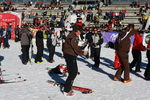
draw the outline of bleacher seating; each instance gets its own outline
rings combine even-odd
[[[140,16],[137,16],[138,11],[139,13],[139,8],[132,8],[127,4],[123,5],[115,4],[111,4],[113,5],[105,6],[104,6],[101,8],[102,10],[103,15],[106,14],[104,13],[109,11],[118,12],[122,10],[126,10],[127,11],[125,19],[122,22],[124,26],[125,24],[125,26],[130,23],[136,24],[134,25],[137,27],[141,26],[140,25],[139,20]],[[40,18],[41,16],[42,18],[42,14],[43,10],[41,9],[35,8],[33,7],[27,8],[23,6],[25,5],[21,4],[16,4],[14,5],[17,9],[17,12],[22,13],[22,12],[26,12],[28,14],[31,12],[37,12]],[[60,10],[57,8],[53,9],[55,10],[47,9],[44,10],[47,11],[47,16],[44,17],[49,17],[50,13],[53,15],[59,15],[60,17],[62,10]],[[109,21],[107,20],[100,19],[100,24],[102,23],[106,23]],[[67,10],[67,9],[69,6],[69,4],[65,4],[67,3],[63,4],[65,10]],[[76,9],[79,9],[83,7],[85,5],[78,5],[77,4]],[[27,17],[26,16],[25,21],[33,21]],[[98,11],[94,9],[93,9],[94,14]],[[84,23],[87,24],[89,24],[89,22]],[[27,11],[25,10],[28,9]],[[71,13],[66,13],[69,14]]]

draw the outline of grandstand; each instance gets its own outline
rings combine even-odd
[[[122,24],[126,26],[127,25],[130,23],[136,24],[135,25],[136,27],[140,27],[140,23],[139,20],[141,17],[142,16],[137,16],[138,13],[140,8],[131,8],[129,5],[131,0],[112,0],[112,5],[106,6],[105,5],[101,8],[103,12],[102,11],[103,15],[107,12],[111,11],[116,12],[118,12],[122,10],[126,10],[127,11],[125,19],[122,22]],[[13,4],[16,9],[17,7],[17,11],[15,11],[19,13],[26,12],[27,12],[26,15],[27,16],[29,16],[29,13],[32,12],[37,12],[39,18],[43,17],[42,14],[43,11],[47,11],[47,16],[44,17],[49,17],[50,14],[55,15],[59,15],[57,16],[58,18],[57,17],[58,21],[60,17],[59,17],[63,11],[64,10],[67,10],[70,4],[76,0],[63,0],[62,0],[63,4],[63,10],[59,9],[57,7],[53,9],[43,9],[45,10],[41,9],[35,8],[35,3],[33,3],[33,5],[31,7],[27,8],[24,6],[23,1],[24,3],[28,1],[30,1],[28,0],[11,0],[14,1]],[[92,2],[90,3],[93,4],[99,1],[100,0],[78,0],[76,1],[81,2],[85,2],[88,4],[86,6],[91,5],[86,2],[88,2]],[[84,4],[82,5],[82,3],[81,4],[76,6],[75,10],[80,10],[84,6],[86,5]],[[30,0],[34,2],[40,1],[44,1],[44,3],[47,3],[53,0]],[[100,23],[98,24],[108,23],[108,20],[106,20],[100,19]],[[32,19],[31,19],[28,17],[26,17],[25,20],[25,21],[30,22],[32,23]],[[136,0],[139,1],[144,4],[147,1],[149,0]],[[96,10],[94,9],[92,10],[94,14],[96,14]],[[67,12],[67,16],[69,16],[70,12]],[[87,22],[85,22],[85,24],[90,24]],[[87,12],[91,11],[89,10],[85,11]],[[126,1],[126,3],[123,2]],[[64,3],[67,2],[69,3]],[[92,24],[94,23],[89,23]],[[1,1],[3,0],[0,0]],[[121,4],[122,3],[124,4]]]

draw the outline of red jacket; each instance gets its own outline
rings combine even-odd
[[[79,22],[75,23],[75,25],[80,26],[81,26],[82,28],[83,24],[84,23]]]
[[[124,10],[123,9],[123,13],[126,13],[128,11]]]
[[[146,49],[144,45],[143,47],[142,40],[143,42],[142,37],[143,36],[141,36],[137,33],[136,32],[135,37],[133,44],[133,48],[131,49],[136,50],[141,50],[141,51]]]
[[[140,6],[140,2],[137,2],[137,6]]]
[[[147,49],[149,49],[150,51],[150,39],[148,42]]]
[[[121,11],[119,14],[120,18],[122,15]]]
[[[112,12],[112,16],[115,16],[115,14],[116,13]]]
[[[99,8],[98,13],[102,13],[102,10],[100,9]]]

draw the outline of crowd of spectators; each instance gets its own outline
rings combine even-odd
[[[8,2],[4,1],[3,0],[0,4],[0,12],[9,11],[16,11],[18,9],[16,8],[12,5],[12,1],[10,0]]]
[[[150,4],[147,2],[145,2],[145,6],[140,6],[139,13],[137,15],[142,17],[140,19],[139,17],[139,22],[140,22],[142,27],[140,28],[143,30],[144,30],[148,21],[150,8]]]

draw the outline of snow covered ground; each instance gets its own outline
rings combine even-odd
[[[63,77],[51,75],[47,74],[49,73],[45,70],[47,66],[52,68],[61,63],[65,63],[64,59],[60,59],[61,53],[61,48],[59,47],[56,48],[56,53],[54,57],[55,62],[51,64],[47,62],[48,53],[46,47],[45,48],[43,60],[44,60],[44,63],[38,64],[33,63],[32,66],[29,62],[27,65],[23,65],[20,58],[21,52],[20,43],[15,43],[14,41],[10,41],[10,49],[0,49],[0,55],[2,60],[2,64],[1,68],[5,70],[4,75],[9,74],[13,75],[3,76],[4,79],[10,79],[14,77],[18,77],[17,76],[12,74],[18,73],[19,73],[21,77],[27,79],[27,81],[21,83],[5,84],[0,84],[0,100],[49,100],[48,96],[49,97],[53,100],[150,100],[150,96],[149,98],[150,92],[150,85],[149,81],[145,81],[143,75],[147,63],[147,59],[145,55],[145,52],[142,53],[142,72],[137,74],[133,73],[132,72],[131,77],[133,81],[128,84],[124,84],[120,82],[117,82],[113,81],[114,73],[115,75],[116,70],[113,69],[114,51],[114,50],[107,48],[102,47],[101,54],[101,64],[99,69],[92,69],[91,66],[94,62],[90,59],[86,60],[81,57],[78,58],[78,64],[80,75],[77,76],[75,80],[74,85],[93,89],[95,91],[91,94],[81,94],[80,92],[74,91],[76,95],[72,97],[69,98],[64,96],[60,91],[60,87],[55,87],[47,83],[46,81],[50,79],[62,81],[66,79],[66,77]],[[131,53],[130,52],[130,62],[132,59]],[[34,53],[36,53],[36,49],[34,45]]]

